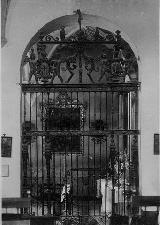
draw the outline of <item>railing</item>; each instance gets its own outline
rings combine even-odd
[[[28,198],[3,198],[2,201],[2,220],[18,220],[29,219],[30,211],[30,199]]]
[[[156,225],[160,224],[159,218],[160,204],[160,196],[136,196],[133,198],[132,205],[132,215],[128,216],[114,215],[111,218],[111,225],[117,225],[117,221],[119,225]],[[2,201],[2,220],[4,221],[21,220],[30,220],[32,216],[30,213],[30,206],[31,202],[29,198],[3,198]],[[52,218],[46,217],[46,219],[53,220],[53,216]],[[103,222],[102,220],[103,224],[105,224],[104,220]],[[34,216],[35,219],[38,218]]]
[[[135,196],[133,199],[132,205],[133,207],[133,214],[132,218],[131,225],[156,225],[160,224],[160,220],[159,216],[160,210],[160,196]],[[139,211],[138,215],[134,215],[134,208],[135,210],[138,206]]]

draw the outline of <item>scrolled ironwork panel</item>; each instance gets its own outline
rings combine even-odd
[[[21,84],[22,96],[22,191],[23,197],[31,196],[31,214],[38,216],[52,216],[58,224],[106,224],[114,220],[114,215],[129,216],[132,212],[132,197],[138,194],[138,139],[140,132],[138,128],[138,92],[140,85],[138,81],[138,60],[130,47],[122,37],[120,30],[113,33],[98,27],[82,26],[83,18],[81,10],[74,11],[78,18],[79,30],[71,32],[63,26],[56,31],[46,35],[41,33],[38,41],[28,51],[22,63],[22,80]]]
[[[60,84],[67,83],[77,83],[82,84],[89,83],[93,84],[98,83],[102,84],[106,83],[115,82],[121,83],[128,82],[138,82],[138,71],[137,60],[132,50],[122,38],[119,30],[115,34],[96,27],[92,27],[86,26],[70,35],[66,35],[64,26],[60,28],[59,37],[54,37],[54,34],[50,34],[46,36],[40,34],[39,40],[27,53],[22,63],[23,67],[23,76],[22,83],[41,84],[56,84],[58,81]],[[52,46],[52,51],[48,49]]]

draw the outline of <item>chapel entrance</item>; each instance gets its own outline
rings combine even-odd
[[[115,34],[97,27],[82,27],[79,13],[79,29],[70,35],[61,27],[59,37],[56,31],[45,36],[41,34],[38,41],[30,48],[23,63],[22,95],[22,197],[30,196],[32,200],[31,213],[37,216],[52,215],[59,224],[63,224],[65,220],[72,220],[72,224],[106,224],[111,215],[130,215],[132,210],[132,197],[138,194],[138,86],[138,67],[136,58],[130,47],[122,38],[118,30]]]

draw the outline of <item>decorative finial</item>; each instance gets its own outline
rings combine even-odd
[[[116,36],[116,38],[117,42],[121,41],[121,31],[117,30],[116,32],[115,30]]]
[[[120,35],[121,31],[118,30],[114,32],[117,33],[115,34]]]
[[[65,39],[65,27],[63,26],[61,26],[60,33],[60,37],[61,41],[64,41]]]
[[[81,9],[76,9],[78,10],[74,11],[78,16],[78,21],[80,29],[81,31],[81,22],[83,19],[82,14],[80,10]]]

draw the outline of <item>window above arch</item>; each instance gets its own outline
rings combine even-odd
[[[38,41],[29,49],[23,61],[22,66],[23,73],[22,76],[22,84],[70,84],[96,84],[119,83],[132,83],[138,82],[138,68],[137,59],[128,43],[121,37],[120,30],[113,33],[107,30],[97,27],[90,26],[80,27],[80,29],[72,31],[68,27],[66,28],[62,26],[59,30],[49,33],[51,34],[45,35],[41,34]]]

